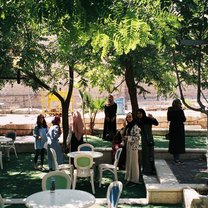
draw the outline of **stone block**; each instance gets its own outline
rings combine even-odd
[[[181,191],[162,191],[158,190],[160,191],[148,191],[147,193],[148,203],[161,204],[178,204],[182,202],[183,196]]]

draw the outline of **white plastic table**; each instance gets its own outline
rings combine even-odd
[[[92,156],[94,158],[99,158],[103,156],[103,153],[94,151],[74,151],[76,152],[71,152],[67,154],[70,158],[73,158],[77,155],[81,153],[84,154],[82,153],[87,154],[88,154]]]
[[[50,190],[46,191],[36,192],[38,193],[33,194],[26,198],[25,205],[30,208],[46,208],[44,207],[51,208],[86,208],[91,206],[96,203],[95,202],[95,197],[91,194],[87,192],[79,190],[65,189],[58,189],[51,193]]]

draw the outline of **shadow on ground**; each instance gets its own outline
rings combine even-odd
[[[1,170],[0,181],[0,194],[5,198],[24,198],[34,193],[41,191],[41,179],[44,174],[48,172],[48,170],[40,171],[34,170],[33,165],[33,159],[34,155],[29,153],[22,154],[18,154],[19,158],[17,160],[13,154],[9,162],[5,156],[3,160],[4,165],[4,169]],[[125,186],[122,193],[121,198],[146,198],[146,192],[144,184],[139,184],[132,187]],[[105,198],[108,186],[113,179],[112,174],[104,174],[104,177],[102,181],[102,186],[100,189],[98,186],[98,181],[96,178],[95,185],[96,192],[95,197],[98,198]],[[91,188],[90,181],[85,179],[78,180],[76,189],[84,190],[91,193]],[[148,206],[119,205],[120,208],[137,207],[150,208],[154,207],[155,208],[165,207],[170,208],[181,208],[181,205],[146,205]],[[125,173],[124,171],[119,171],[118,176],[120,181],[125,183],[124,179]],[[5,207],[12,208],[25,208],[25,205],[5,205]],[[64,162],[68,162],[68,157],[66,157]],[[105,206],[98,206],[96,207],[107,207]]]

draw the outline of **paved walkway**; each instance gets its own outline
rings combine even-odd
[[[199,171],[203,171],[207,169],[207,166],[205,157],[203,158],[188,160],[184,160],[184,164],[177,165],[171,160],[166,160],[169,166],[177,179],[179,183],[184,184],[203,184],[207,182],[207,179],[201,179],[197,180],[196,177],[197,174],[201,172]]]

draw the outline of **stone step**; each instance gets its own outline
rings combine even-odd
[[[161,160],[157,159],[159,160],[155,160],[155,164],[157,176],[158,179],[160,184],[178,184],[178,180],[177,179],[174,175],[170,168],[165,160]]]

